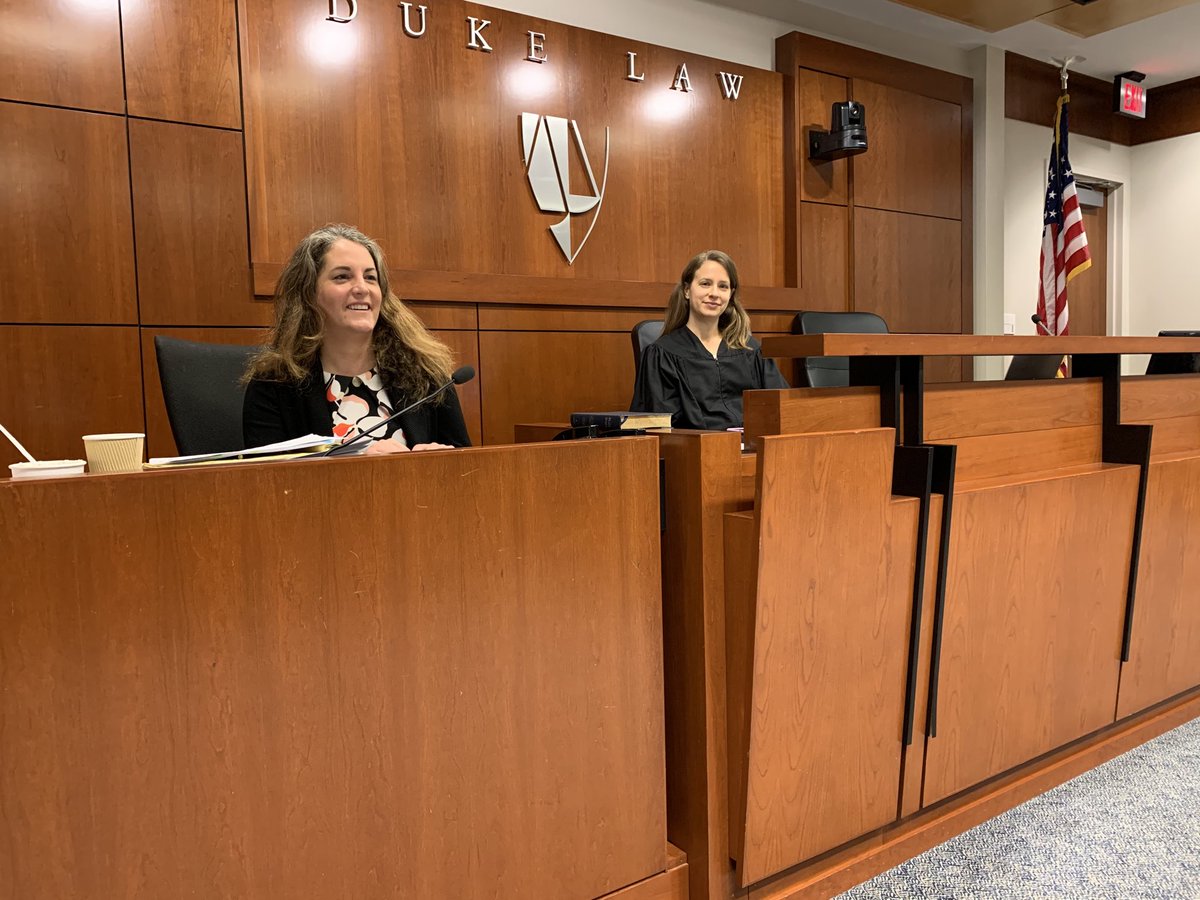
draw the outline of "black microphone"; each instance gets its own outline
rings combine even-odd
[[[1054,336],[1042,318],[1036,313],[1031,315],[1031,320],[1036,326],[1040,326],[1046,336]]]
[[[336,446],[318,455],[323,456],[343,455],[345,450],[363,439],[373,432],[381,428],[417,407],[437,397],[453,385],[460,385],[468,382],[475,377],[475,371],[473,367],[468,365],[459,368],[453,372],[450,380],[433,391],[377,423],[369,429],[362,431],[352,439]]]

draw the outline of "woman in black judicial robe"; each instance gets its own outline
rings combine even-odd
[[[631,411],[671,412],[673,428],[718,429],[741,427],[743,423],[742,394],[744,390],[789,387],[772,360],[762,358],[758,341],[751,335],[749,317],[737,299],[738,279],[736,268],[728,254],[710,249],[688,262],[668,302],[662,336],[641,355]]]
[[[453,359],[449,348],[435,338],[390,289],[385,261],[377,243],[347,225],[328,225],[307,236],[297,247],[279,279],[275,294],[276,321],[265,347],[250,361],[243,410],[243,434],[247,448],[313,434],[329,434],[343,443],[372,428],[412,402],[427,395],[450,380]],[[439,396],[370,433],[366,452],[373,454],[467,446],[471,443],[453,386]]]

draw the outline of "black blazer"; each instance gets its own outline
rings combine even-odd
[[[332,435],[332,418],[325,395],[319,358],[309,375],[301,383],[252,380],[247,386],[243,406],[243,436],[246,447],[254,447],[313,434]],[[470,447],[470,440],[455,389],[452,385],[439,401],[430,401],[400,417],[399,423],[409,447],[422,443],[441,443],[459,447]],[[400,408],[411,401],[385,382],[390,399]]]

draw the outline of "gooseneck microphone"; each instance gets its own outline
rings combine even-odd
[[[329,456],[344,455],[347,449],[361,441],[369,435],[419,406],[437,397],[452,386],[465,384],[475,377],[475,369],[468,365],[461,367],[454,371],[449,380],[438,388],[358,434],[350,440],[321,453],[320,456]]]
[[[1035,313],[1031,317],[1031,321],[1037,326],[1041,327],[1041,333],[1047,336],[1054,336],[1044,321],[1039,314]]]

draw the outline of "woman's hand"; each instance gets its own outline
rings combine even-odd
[[[409,452],[410,448],[403,443],[391,438],[385,440],[372,442],[365,451],[363,455],[385,455],[403,452]]]
[[[447,449],[456,449],[451,445],[439,443],[421,443],[423,444],[418,444],[411,448],[414,451],[434,450]]]

